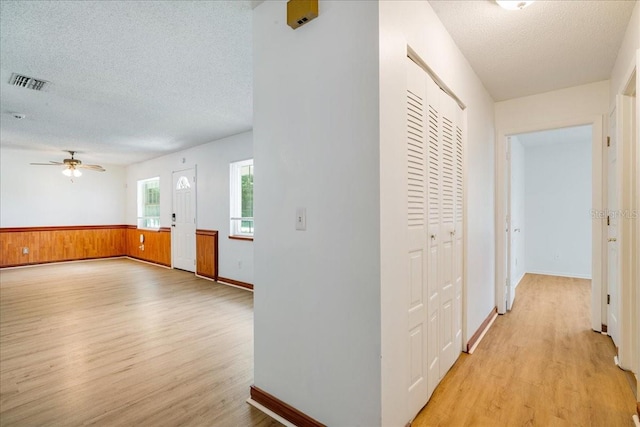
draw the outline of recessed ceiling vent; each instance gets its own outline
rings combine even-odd
[[[45,90],[50,84],[50,82],[22,75],[16,73],[12,73],[9,84],[15,86],[22,87],[34,90],[39,91]]]

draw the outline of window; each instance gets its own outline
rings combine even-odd
[[[230,192],[230,214],[231,236],[241,236],[252,237],[254,233],[253,206],[253,159],[231,163],[230,168],[230,181],[231,185]]]
[[[180,176],[180,177],[177,181],[176,186],[176,190],[189,189],[191,188],[191,184],[186,176]]]
[[[156,229],[160,228],[160,198],[159,177],[138,181],[138,191],[137,195],[138,205],[138,228],[145,228]]]

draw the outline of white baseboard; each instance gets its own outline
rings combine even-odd
[[[515,283],[515,284],[514,288],[518,288],[516,287],[520,284],[524,277],[527,273],[526,270],[525,273],[524,271],[520,277],[519,277]]]
[[[125,258],[130,260],[155,266],[160,267],[167,269],[174,269],[170,266],[169,266],[141,259],[129,256],[124,256],[121,258]]]
[[[120,259],[130,259],[140,261],[123,255],[124,256],[118,256],[98,258],[93,258],[72,260],[68,260],[48,262],[43,262],[35,264],[28,264],[13,266],[4,267],[0,267],[0,270],[7,270],[28,268],[43,267],[61,264],[81,263],[90,262],[94,262],[107,260]],[[154,265],[163,266],[158,264]]]
[[[544,275],[564,277],[572,278],[587,279],[591,280],[592,279],[591,275],[588,275],[576,273],[570,273],[550,271],[536,270],[529,270],[525,273]]]

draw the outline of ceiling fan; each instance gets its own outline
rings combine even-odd
[[[66,176],[73,178],[74,177],[78,177],[82,175],[80,169],[84,169],[102,172],[106,171],[102,166],[98,165],[90,165],[82,164],[82,161],[74,158],[76,151],[67,151],[71,154],[71,158],[63,159],[63,162],[51,161],[48,163],[31,163],[31,165],[63,166],[64,166],[62,173]]]

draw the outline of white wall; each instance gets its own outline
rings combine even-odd
[[[525,253],[525,243],[527,240],[527,228],[525,222],[525,197],[527,189],[525,181],[525,149],[515,134],[511,139],[511,207],[510,211],[511,215],[511,273],[510,278],[512,287],[516,287],[524,275],[527,271],[527,265]]]
[[[161,227],[171,226],[172,200],[173,196],[172,179],[172,172],[196,167],[197,179],[197,229],[219,230],[219,276],[254,284],[253,267],[253,242],[228,239],[230,228],[229,220],[230,210],[229,204],[230,178],[229,162],[253,158],[253,136],[251,132],[247,132],[147,161],[127,166],[126,223],[132,225],[137,224],[137,180],[160,176],[161,210]]]
[[[593,83],[499,102],[495,103],[495,112],[496,130],[501,131],[506,134],[521,133],[563,126],[565,122],[574,122],[587,121],[594,116],[608,115],[609,81],[602,81]]]
[[[407,43],[466,105],[466,144],[465,149],[466,175],[465,179],[466,225],[464,290],[466,301],[464,310],[463,345],[476,330],[495,305],[494,248],[495,231],[494,220],[494,130],[493,101],[476,75],[439,20],[428,2],[404,1],[382,1],[380,5],[380,148],[381,192],[382,332],[382,424],[386,426],[401,426],[409,422],[406,395],[408,374],[406,341],[407,327],[407,284],[408,267],[406,261],[406,236],[398,225],[406,224],[405,175],[406,154],[401,138],[405,133]]]
[[[625,36],[619,50],[612,72],[610,80],[610,92],[609,105],[612,110],[615,105],[615,95],[623,92],[631,72],[636,65],[636,58],[639,54],[640,44],[640,2],[636,2],[631,18],[626,30]],[[640,81],[640,75],[637,73],[637,81]]]
[[[344,426],[380,426],[380,269],[378,71],[378,3],[358,1],[319,1],[320,16],[295,31],[286,25],[286,2],[264,2],[254,9],[254,95],[255,215],[256,221],[254,319],[255,341],[255,385],[327,425]],[[295,231],[296,207],[307,208],[307,231]]]
[[[86,225],[115,225],[124,223],[125,185],[125,168],[120,166],[104,165],[106,172],[83,171],[82,177],[75,178],[73,182],[61,173],[62,168],[54,166],[33,166],[29,163],[46,163],[50,160],[61,161],[65,154],[61,152],[57,159],[41,152],[16,149],[0,148],[0,227],[61,226]]]
[[[600,210],[604,209],[602,189],[602,161],[603,148],[609,99],[609,81],[603,81],[495,103],[497,181],[498,188],[502,188],[505,178],[503,173],[505,160],[504,141],[508,135],[557,128],[589,124],[593,125],[592,150],[594,188],[592,194],[592,209]],[[604,295],[602,261],[603,229],[604,225],[602,220],[592,221],[592,240],[599,243],[593,246],[591,320],[593,330],[600,330],[603,318],[606,314],[606,306],[602,303]],[[503,236],[498,235],[496,249],[496,259],[498,263],[496,274],[496,302],[499,312],[506,312],[504,296],[505,270],[500,264],[504,257]],[[496,226],[503,229],[505,200],[501,191],[496,196]]]
[[[527,272],[572,277],[591,278],[591,258],[592,254],[591,229],[591,139],[583,141],[558,141],[550,140],[548,144],[527,146],[525,150],[525,178],[526,193],[525,200],[526,212],[525,226],[528,231],[526,241],[526,258]],[[553,132],[549,132],[549,137],[553,139]]]

